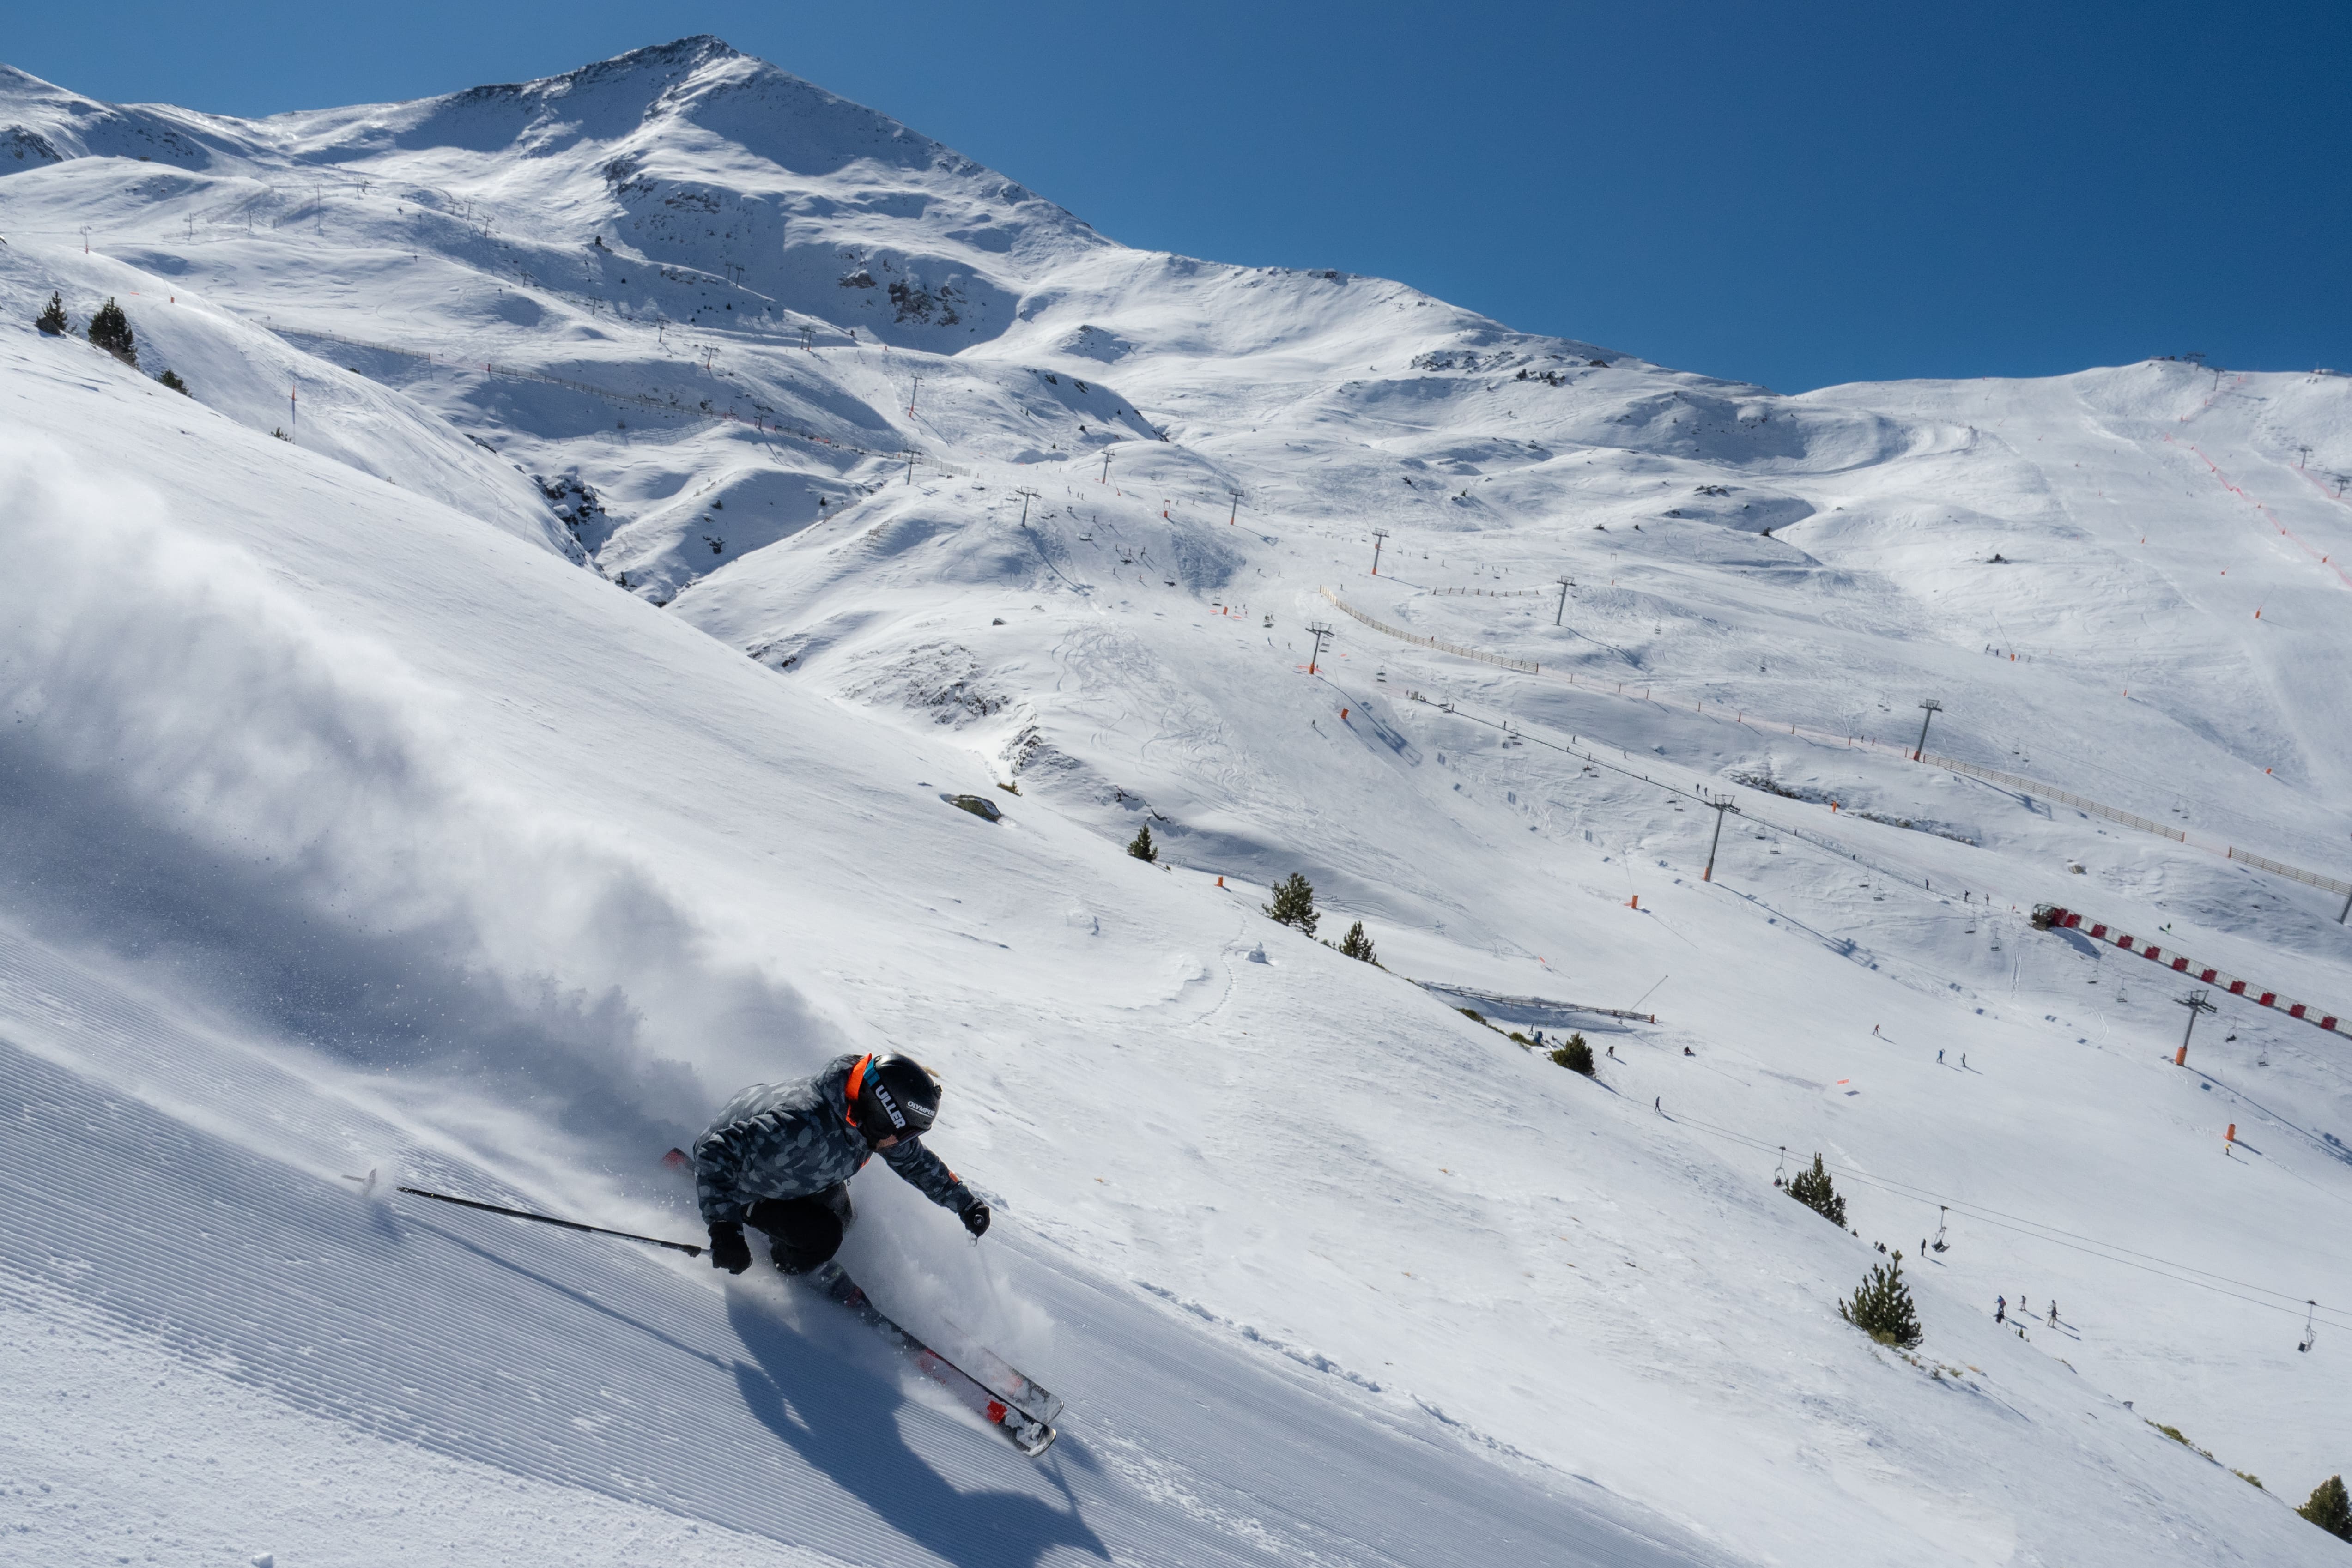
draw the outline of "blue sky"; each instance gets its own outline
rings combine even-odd
[[[2352,5],[2021,5],[1455,4],[889,5],[541,3],[214,6],[120,0],[102,17],[52,5],[13,16],[0,59],[93,96],[241,113],[402,98],[551,73],[640,45],[709,31],[992,163],[1128,243],[1242,263],[1323,267],[1393,277],[1509,322],[1789,392],[1856,379],[2049,373],[2193,350],[2234,369],[2352,367]]]

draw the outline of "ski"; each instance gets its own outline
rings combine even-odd
[[[1066,1403],[1001,1357],[975,1342],[968,1333],[950,1319],[949,1326],[963,1336],[964,1357],[975,1380],[1017,1408],[1042,1422],[1050,1423],[1058,1417]]]
[[[1048,1422],[1014,1405],[923,1343],[879,1310],[837,1262],[828,1262],[804,1278],[809,1285],[847,1309],[967,1406],[992,1423],[1026,1457],[1040,1457],[1059,1435]],[[1012,1373],[1023,1387],[1035,1388],[1025,1377]],[[1061,1402],[1054,1401],[1056,1413]]]

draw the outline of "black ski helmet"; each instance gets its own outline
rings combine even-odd
[[[869,1057],[853,1070],[850,1086],[853,1118],[871,1145],[891,1136],[919,1137],[929,1130],[937,1115],[940,1092],[939,1083],[919,1062],[902,1055],[888,1053]]]

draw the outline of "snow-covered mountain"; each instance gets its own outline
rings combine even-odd
[[[2287,1508],[2352,1458],[2332,1368],[2352,1325],[2352,1268],[2326,1243],[2352,1195],[2345,935],[2352,380],[2156,361],[2045,382],[1909,382],[1783,396],[1503,326],[1389,281],[1142,253],[911,130],[704,37],[527,84],[253,121],[96,100],[0,73],[0,512],[10,573],[0,904],[1,1336],[0,1562],[1465,1563],[2326,1563],[2340,1548]],[[851,1270],[926,1334],[995,1344],[1071,1399],[1061,1444],[1033,1465],[782,1283],[416,1203],[399,1180],[691,1239],[692,1202],[657,1162],[736,1087],[886,1044],[923,1057],[950,1085],[937,1145],[1001,1213],[979,1248],[885,1174],[862,1176]],[[1906,1355],[1838,1317],[1883,1245],[1902,1250],[1927,1339]],[[1330,940],[1360,919],[1381,967],[1265,919],[1268,883],[1307,874]],[[111,297],[137,332],[137,368],[32,324],[54,291],[76,332]],[[1818,1151],[1849,1203],[1842,1231],[1775,1187]],[[1538,1030],[1594,1042],[1592,1080],[1514,1041]],[[2217,1005],[2176,1067],[2186,995],[2208,967]],[[2099,923],[2161,946],[2156,965],[2084,935]],[[2040,902],[2086,912],[2079,932],[2032,930]]]

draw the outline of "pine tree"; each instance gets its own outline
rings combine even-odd
[[[60,294],[54,292],[47,307],[37,319],[37,326],[43,334],[55,336],[65,335],[69,331],[69,325],[62,306]]]
[[[2335,1475],[2315,1489],[2306,1503],[2295,1511],[2305,1519],[2342,1539],[2352,1542],[2352,1501],[2342,1478]]]
[[[1274,886],[1274,903],[1262,906],[1265,913],[1276,922],[1296,927],[1309,936],[1313,936],[1320,917],[1313,904],[1313,889],[1302,873],[1296,873]]]
[[[1876,1265],[1851,1299],[1839,1304],[1840,1315],[1882,1343],[1907,1350],[1918,1344],[1924,1336],[1915,1313],[1913,1301],[1900,1271],[1900,1252],[1896,1252],[1889,1264]]]
[[[1789,1195],[1843,1228],[1845,1224],[1845,1201],[1835,1193],[1832,1180],[1824,1168],[1822,1155],[1816,1153],[1810,1171],[1801,1171],[1790,1181],[1787,1189]]]
[[[1158,852],[1146,823],[1139,826],[1138,833],[1127,845],[1127,854],[1148,862],[1156,862]]]
[[[1596,1066],[1593,1056],[1584,1037],[1579,1032],[1571,1035],[1566,1043],[1549,1053],[1550,1059],[1559,1065],[1589,1077],[1596,1075]]]
[[[1369,963],[1377,963],[1374,945],[1366,934],[1361,922],[1357,920],[1351,926],[1337,948],[1342,955]]]
[[[185,382],[172,370],[166,369],[160,373],[156,380],[162,386],[185,395],[192,395],[191,390]]]
[[[95,346],[104,350],[128,364],[136,366],[137,359],[133,332],[125,314],[113,298],[110,297],[106,304],[92,315],[87,329],[88,340]]]

